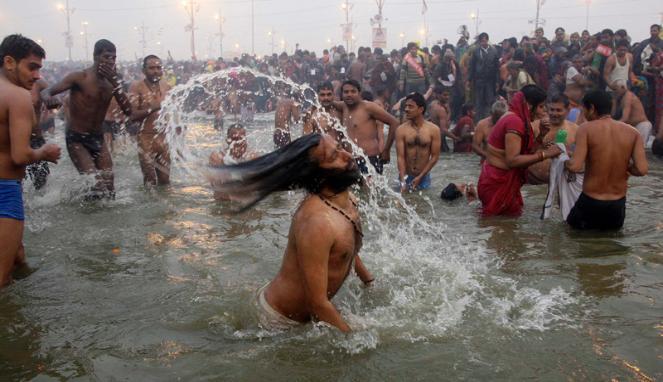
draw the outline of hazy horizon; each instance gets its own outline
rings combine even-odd
[[[70,7],[74,10],[70,18],[73,41],[72,60],[90,59],[94,41],[106,37],[118,46],[118,60],[131,60],[143,55],[141,29],[145,27],[146,53],[166,57],[169,50],[175,59],[187,59],[191,57],[190,34],[184,30],[190,20],[181,0],[116,0],[110,3],[88,0],[70,0]],[[297,42],[301,48],[319,52],[333,45],[343,44],[341,26],[346,21],[340,0],[318,0],[305,3],[289,0],[255,0],[255,54],[262,55],[272,53],[270,30],[274,30],[274,52],[293,51]],[[429,31],[429,45],[446,37],[453,44],[458,40],[458,26],[465,24],[473,36],[476,22],[469,16],[478,11],[480,23],[479,30],[489,33],[494,43],[508,37],[530,34],[535,26],[529,22],[536,15],[536,0],[427,0],[426,20]],[[224,18],[224,56],[231,57],[239,52],[251,53],[251,0],[196,0],[199,11],[195,14],[197,59],[217,57],[219,53],[219,24],[214,16],[221,11]],[[32,0],[29,7],[24,1],[4,0],[0,4],[0,33],[4,36],[13,33],[20,33],[43,43],[49,61],[61,61],[67,59],[65,44],[66,14],[58,9],[58,3],[64,4],[66,0]],[[636,42],[648,37],[650,24],[661,23],[663,4],[658,0],[592,0],[589,10],[589,28],[592,33],[605,28],[626,29]],[[424,24],[422,0],[385,0],[383,27],[387,29],[387,49],[399,48],[403,42],[416,41],[426,44],[421,32]],[[556,26],[564,27],[568,33],[585,29],[587,8],[585,0],[546,0],[541,10],[546,35],[551,37]],[[371,45],[371,19],[377,12],[376,0],[355,0],[350,14],[354,25],[354,48]],[[83,21],[87,22],[88,54],[85,50]]]

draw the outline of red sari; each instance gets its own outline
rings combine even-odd
[[[500,215],[517,216],[522,213],[523,201],[520,189],[526,181],[527,173],[527,168],[517,168],[506,170],[495,167],[485,161],[483,164],[481,173],[478,183],[478,195],[483,207],[482,216],[491,216]],[[492,130],[487,143],[498,149],[505,149],[506,133],[515,133],[522,137],[521,154],[531,154],[534,150],[534,137],[530,122],[530,114],[522,92],[518,92],[513,97],[509,109],[512,114],[507,115],[500,119]]]

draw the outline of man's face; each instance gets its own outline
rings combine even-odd
[[[564,39],[565,32],[563,31],[557,31],[555,36],[557,41],[563,41]]]
[[[443,104],[447,104],[448,103],[450,98],[450,92],[445,90],[440,94],[437,95],[438,101]]]
[[[487,48],[488,46],[488,38],[484,37],[483,36],[480,40],[480,44],[482,48]]]
[[[589,32],[587,31],[583,31],[582,34],[582,40],[586,41],[589,40],[590,36]]]
[[[95,57],[95,61],[97,64],[101,64],[106,65],[110,67],[114,67],[115,66],[116,58],[116,52],[114,51],[110,51],[104,50],[99,55]]]
[[[580,39],[580,37],[577,33],[573,33],[570,37],[571,44],[572,43],[578,43]]]
[[[414,120],[421,116],[423,113],[423,107],[418,106],[414,101],[410,99],[405,102],[405,110],[406,118],[409,120]]]
[[[568,109],[563,102],[556,102],[552,103],[549,103],[547,109],[547,113],[549,117],[550,122],[552,126],[561,126],[564,122],[568,114]]]
[[[35,82],[41,78],[40,73],[43,59],[31,54],[27,57],[22,59],[18,62],[13,58],[9,56],[5,56],[3,67],[6,73],[10,73],[10,81],[16,85],[24,88],[28,90],[31,90]]]
[[[311,150],[311,158],[318,163],[317,175],[320,179],[322,188],[330,188],[332,192],[339,193],[360,182],[362,177],[357,165],[351,154],[342,148],[341,144],[329,136],[324,134],[318,146]]]
[[[321,105],[326,108],[330,107],[334,99],[333,92],[331,89],[321,89],[318,93],[318,98]]]
[[[659,38],[660,32],[660,28],[655,26],[650,28],[650,34],[651,40],[658,40]]]
[[[537,29],[535,32],[535,36],[537,39],[543,37],[544,33],[545,32],[541,29]]]
[[[360,102],[361,98],[360,99],[360,94],[358,89],[351,85],[347,84],[342,87],[342,92],[343,100],[347,106],[351,106],[356,104]]]
[[[617,48],[616,52],[618,57],[622,58],[625,57],[626,53],[628,52],[628,48],[624,46],[621,46]]]
[[[533,121],[537,119],[541,119],[545,117],[546,115],[546,107],[545,103],[542,103],[533,108],[530,118],[532,122]]]
[[[414,46],[409,49],[409,51],[410,55],[414,57],[416,57],[418,49],[416,46]]]
[[[147,61],[146,65],[143,69],[143,72],[147,80],[152,83],[158,83],[161,79],[163,75],[163,69],[160,59],[152,58]]]

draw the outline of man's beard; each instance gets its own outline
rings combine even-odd
[[[351,169],[339,170],[320,170],[318,175],[321,180],[319,189],[328,188],[334,193],[339,193],[344,191],[353,185],[361,183],[362,178],[361,174],[357,166],[353,166]]]

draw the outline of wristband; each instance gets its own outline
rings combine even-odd
[[[543,151],[539,152],[541,153],[541,161],[545,160],[546,156],[545,158],[545,152]]]

